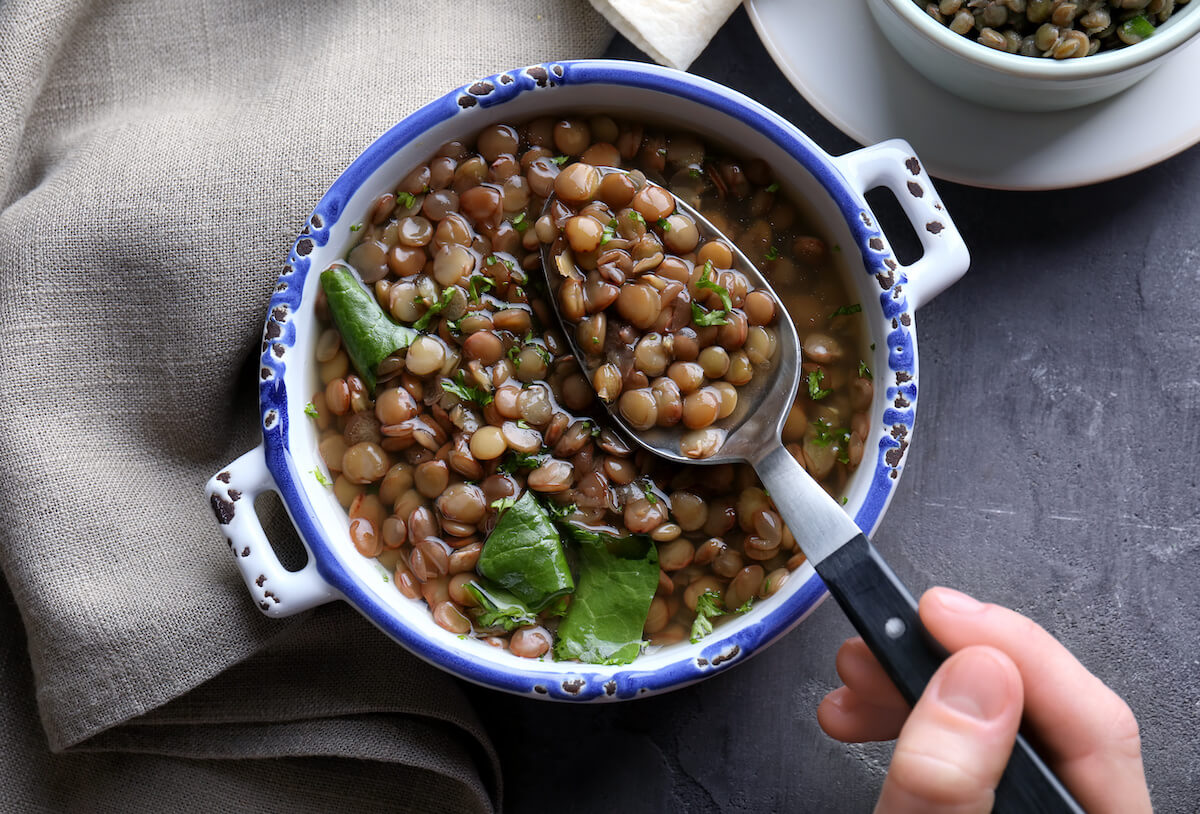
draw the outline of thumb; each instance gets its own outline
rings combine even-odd
[[[1023,703],[1023,688],[1019,672],[1009,657],[992,647],[972,646],[955,653],[939,668],[901,730],[877,807],[876,814],[990,812],[994,802],[994,791],[1010,756],[1021,719]]]

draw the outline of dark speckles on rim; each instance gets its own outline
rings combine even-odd
[[[923,197],[924,191],[921,185],[914,181],[907,181],[907,188],[911,195],[918,198]]]
[[[916,176],[920,174],[921,170],[921,166],[919,161],[915,156],[908,158],[905,162],[905,166],[912,175]]]
[[[266,381],[274,377],[273,371],[269,368],[263,366],[260,370],[260,376],[261,380]]]
[[[229,501],[214,494],[210,496],[210,503],[217,520],[220,525],[228,525],[232,520],[235,515],[235,507],[232,501]]]
[[[547,694],[548,692],[547,688],[543,685],[535,685],[533,688],[533,692],[543,695]]]
[[[270,316],[273,321],[280,323],[286,322],[291,309],[285,304],[277,306],[271,310]]]
[[[926,224],[926,229],[932,234],[936,235],[941,233],[945,228],[943,223],[935,220]]]
[[[549,75],[547,69],[543,66],[538,65],[529,68],[527,72],[530,77],[534,79],[535,83],[540,87],[546,87],[549,81]]]
[[[498,81],[503,85],[507,85],[511,84],[515,81],[513,77],[509,74],[505,73],[506,74],[502,74],[498,77]]]
[[[868,228],[873,228],[873,221],[869,214],[865,211],[860,213],[860,218],[863,224]]]
[[[484,80],[472,84],[468,89],[468,93],[474,96],[481,97],[489,95],[495,91],[495,86],[490,82]]]
[[[265,341],[269,342],[280,337],[282,334],[282,329],[278,323],[274,321],[268,321],[265,327],[264,333]]]
[[[467,109],[475,106],[478,104],[478,100],[472,96],[463,94],[465,95],[458,97],[458,105],[464,109]]]
[[[712,666],[716,667],[737,657],[740,653],[740,648],[738,645],[734,645],[726,652],[716,656],[712,660]]]
[[[305,237],[297,242],[295,249],[297,255],[302,256],[306,256],[312,252],[314,247],[313,241],[309,238]]]
[[[282,358],[285,353],[285,349],[283,345],[277,343],[272,345],[272,351],[277,358]]]
[[[564,680],[561,684],[563,691],[571,695],[578,695],[587,683],[584,680],[580,678]]]
[[[231,473],[228,471],[221,471],[216,477],[216,479],[224,483],[228,484],[231,479]]]
[[[273,409],[268,411],[264,414],[263,423],[264,428],[269,429],[274,425],[278,417],[278,413]]]
[[[884,251],[884,243],[882,239],[878,237],[874,237],[869,240],[869,245],[873,250],[878,251]]]
[[[255,583],[258,587],[262,587],[267,579],[266,574],[261,574],[256,578]]]
[[[604,691],[607,696],[611,696],[615,695],[617,688],[617,684],[615,680],[610,680],[603,685]]]
[[[240,556],[244,558],[249,556],[251,551],[248,546],[241,549]]]
[[[562,78],[564,74],[564,71],[561,65],[552,65],[551,72],[558,78]]]
[[[317,229],[321,229],[324,225],[322,216],[318,213],[314,213],[310,218],[310,222],[313,228]]]

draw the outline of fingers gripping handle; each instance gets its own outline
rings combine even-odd
[[[906,289],[908,304],[914,311],[963,276],[970,264],[969,252],[922,165],[906,141],[895,139],[864,148],[836,159],[848,181],[863,195],[872,189],[883,186],[893,192],[921,242],[924,253],[920,259],[903,268],[907,281]]]
[[[915,703],[946,656],[946,651],[927,633],[918,616],[916,600],[864,536],[860,534],[816,564],[816,570],[863,639],[909,703]],[[1056,812],[1083,812],[1075,800],[1022,736],[1018,736],[1014,749],[996,792],[994,811],[1016,814],[1038,814]]]
[[[266,466],[263,447],[259,445],[225,467],[207,483],[206,492],[221,529],[227,538],[237,566],[252,597],[262,612],[271,617],[286,617],[337,598],[337,594],[319,574],[311,554],[308,563],[303,569],[294,572],[286,570],[279,561],[264,531],[254,507],[254,499],[265,490],[275,490],[274,480]]]

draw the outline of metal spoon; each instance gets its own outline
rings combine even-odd
[[[718,425],[727,434],[718,451],[698,461],[680,453],[681,430],[678,426],[636,431],[625,420],[614,402],[605,404],[610,414],[630,439],[652,453],[681,464],[712,464],[746,462],[755,469],[796,541],[846,615],[908,702],[914,704],[948,653],[926,632],[918,616],[916,601],[853,521],[782,445],[780,434],[800,382],[801,347],[793,322],[766,279],[746,256],[703,216],[675,195],[676,211],[692,217],[704,240],[721,239],[732,249],[735,269],[745,275],[753,287],[771,293],[777,303],[775,328],[778,345],[769,369],[757,371],[753,380],[739,390],[738,409]],[[1019,736],[996,794],[996,812],[1083,812],[1078,804],[1023,737]],[[570,258],[554,251],[554,244],[542,244],[542,257],[555,313],[581,366],[589,358],[579,347],[575,330],[562,315],[557,289]],[[543,212],[552,214],[557,199],[552,195]],[[602,174],[625,171],[600,167]]]

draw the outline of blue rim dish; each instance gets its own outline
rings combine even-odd
[[[828,595],[816,573],[753,622],[726,634],[721,626],[709,639],[665,665],[651,670],[639,669],[640,659],[627,666],[607,668],[561,661],[555,674],[523,668],[519,657],[502,667],[470,658],[451,633],[435,639],[417,633],[341,565],[326,530],[318,523],[289,448],[287,364],[298,335],[291,316],[300,309],[314,249],[328,245],[333,226],[343,217],[352,194],[391,156],[429,129],[478,106],[486,109],[521,96],[561,86],[612,85],[641,88],[691,100],[738,119],[771,140],[808,171],[837,205],[863,258],[864,270],[879,282],[881,311],[893,327],[886,339],[893,384],[885,390],[889,405],[882,418],[887,428],[877,448],[870,485],[854,519],[868,533],[877,526],[896,483],[915,414],[916,390],[915,340],[902,287],[908,281],[876,227],[865,200],[848,183],[831,158],[786,120],[743,95],[696,76],[648,64],[592,60],[537,65],[496,75],[448,93],[393,126],[366,149],[334,183],[315,208],[292,250],[269,305],[260,362],[260,409],[267,466],[321,576],[368,619],[415,654],[467,680],[498,690],[562,700],[618,700],[685,686],[748,657],[787,632]]]

